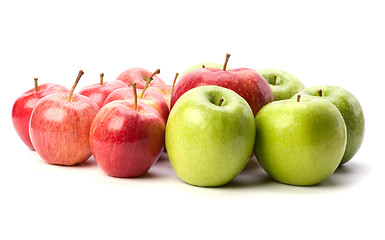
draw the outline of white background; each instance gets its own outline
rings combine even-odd
[[[380,152],[384,149],[383,103],[385,39],[384,34],[385,15],[379,1],[256,1],[162,1],[1,1],[0,6],[0,40],[1,108],[0,221],[0,239],[122,239],[126,238],[209,239],[276,239],[280,238],[315,239],[384,239],[384,157]],[[198,188],[181,182],[173,171],[166,157],[162,157],[144,177],[133,179],[116,179],[104,175],[92,158],[84,164],[72,167],[53,166],[44,163],[35,152],[29,150],[18,138],[11,121],[11,110],[14,100],[25,91],[33,87],[33,78],[38,76],[40,83],[52,82],[71,87],[80,69],[86,71],[77,88],[98,82],[100,72],[104,72],[106,81],[112,80],[124,70],[133,67],[142,67],[150,70],[161,69],[160,77],[170,84],[176,71],[181,73],[190,66],[203,62],[223,62],[226,52],[232,53],[229,63],[230,68],[245,67],[257,69],[272,67],[290,71],[307,85],[330,84],[341,86],[351,91],[361,102],[366,118],[366,135],[361,149],[351,161],[321,184],[310,187],[297,187],[280,184],[271,180],[253,160],[239,176],[229,184],[220,188]]]

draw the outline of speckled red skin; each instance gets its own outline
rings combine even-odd
[[[157,160],[163,151],[165,144],[165,125],[158,112],[144,103],[138,102],[137,112],[134,109],[134,102],[131,100],[118,100],[105,105],[99,112],[93,122],[90,133],[90,142],[93,154],[98,165],[107,175],[114,177],[138,177],[146,173]]]
[[[128,88],[127,84],[119,80],[116,80],[108,82],[103,82],[102,86],[100,83],[87,86],[83,87],[78,93],[80,94],[88,97],[94,101],[98,104],[100,108],[103,106],[105,100],[108,96],[111,93],[115,90],[121,88]]]
[[[140,89],[143,89],[148,79],[152,74],[152,72],[142,68],[133,68],[126,70],[119,75],[116,79],[124,82],[129,86],[131,86],[131,83],[136,83],[136,87]],[[159,84],[165,84],[164,81],[157,76],[155,75],[149,85],[149,86]]]
[[[142,98],[139,97],[142,91],[142,89],[137,89],[137,91],[138,99],[137,97],[138,102],[142,102],[148,105],[157,111],[158,111],[162,118],[162,119],[166,125],[169,113],[169,108],[166,102],[165,102],[162,94],[153,92],[149,92],[146,90]],[[114,91],[107,97],[104,103],[104,105],[116,100],[133,100],[134,98],[134,93],[132,88],[122,88]]]
[[[208,68],[203,68],[201,69],[194,70],[184,75],[177,83],[172,94],[170,105],[171,109],[176,102],[184,93],[193,88],[206,85],[215,85],[227,88],[233,90],[246,100],[250,106],[255,116],[262,107],[268,103],[273,101],[273,94],[270,87],[265,79],[255,70],[247,68],[240,68],[223,71],[222,69]]]
[[[56,84],[49,83],[45,83],[38,86],[38,91],[36,92],[34,88],[27,91],[20,96],[15,102],[12,109],[12,121],[15,129],[21,139],[30,149],[35,150],[30,139],[29,130],[29,123],[32,111],[35,107],[40,99],[50,94],[58,92],[68,92],[69,90],[63,86]]]
[[[89,135],[91,124],[99,109],[98,105],[92,100],[85,96],[77,94],[73,94],[71,101],[68,101],[70,93],[66,93],[54,93],[40,100],[32,113],[30,123],[30,134],[32,143],[40,157],[49,164],[68,165],[73,165],[82,163],[89,159],[92,154],[89,141]]]

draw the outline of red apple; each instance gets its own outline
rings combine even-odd
[[[80,71],[78,76],[70,92],[50,94],[39,101],[32,113],[30,123],[30,134],[32,143],[40,157],[49,164],[68,165],[72,165],[81,163],[87,160],[92,154],[89,141],[89,133],[92,122],[99,109],[98,105],[93,101],[87,97],[79,94],[72,94],[81,76],[84,72]]]
[[[39,79],[35,78],[35,88],[29,90],[21,95],[15,102],[12,109],[12,121],[15,129],[21,139],[30,149],[35,150],[31,142],[29,132],[29,124],[32,111],[35,107],[40,99],[50,94],[57,92],[68,92],[69,90],[63,86],[57,84],[47,83],[38,85],[37,80]]]
[[[154,72],[153,73],[145,69],[141,68],[131,68],[121,73],[117,78],[117,80],[120,80],[124,82],[129,86],[131,86],[131,83],[136,83],[138,89],[143,89],[147,81],[150,77],[154,79],[153,80],[150,85],[161,84],[165,84],[156,74],[160,74],[160,70],[158,69]]]
[[[239,68],[227,70],[226,69],[227,62],[230,54],[227,54],[225,63],[223,69],[205,68],[194,70],[188,73],[181,78],[176,85],[171,98],[171,108],[184,93],[193,88],[206,85],[215,85],[227,88],[233,90],[246,100],[250,106],[255,116],[262,107],[268,103],[273,101],[273,94],[269,85],[265,79],[255,70],[247,68]]]
[[[169,108],[167,104],[164,99],[162,94],[153,92],[148,92],[146,91],[147,87],[145,85],[146,89],[139,89],[138,92],[138,101],[146,104],[158,111],[162,118],[165,124],[166,124],[168,118],[169,112]],[[132,87],[130,88],[124,88],[118,89],[112,92],[106,99],[104,103],[105,105],[113,101],[118,100],[132,100],[134,99],[135,89],[134,91]],[[147,82],[151,83],[151,79]]]
[[[176,80],[179,74],[180,73],[176,73],[173,83],[173,85],[159,84],[153,85],[148,87],[147,92],[152,92],[157,93],[162,95],[170,110],[170,104],[172,92],[175,85]]]
[[[125,88],[129,87],[123,82],[119,80],[109,81],[111,82],[105,82],[103,81],[104,73],[100,74],[100,82],[98,83],[83,87],[78,93],[82,95],[86,96],[95,101],[99,106],[100,107],[102,107],[105,100],[111,92],[112,92],[117,89],[121,88]]]
[[[165,144],[165,125],[159,113],[152,108],[142,102],[138,102],[131,100],[117,100],[102,107],[92,123],[90,134],[90,141],[92,152],[98,165],[107,175],[115,177],[137,177],[146,173],[157,160],[163,151]]]

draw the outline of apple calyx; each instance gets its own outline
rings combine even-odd
[[[38,78],[34,78],[34,82],[35,92],[38,92]]]
[[[172,95],[176,82],[177,78],[179,74],[180,73],[176,73],[174,78],[172,87],[171,91],[171,95]],[[202,66],[204,66],[203,64]]]
[[[223,66],[223,71],[226,71],[227,64],[230,56],[232,56],[228,53],[227,52],[225,62]]]
[[[75,88],[77,85],[81,77],[84,73],[84,71],[82,70],[80,70],[73,86],[72,87],[70,92],[68,101],[71,102],[73,93],[75,89]]]
[[[300,102],[301,95],[297,95],[297,102]]]
[[[322,97],[323,96],[322,89],[318,89],[318,91],[317,91],[319,96]]]
[[[100,76],[100,85],[103,85],[103,81],[104,73],[101,73]]]
[[[134,97],[134,110],[137,111],[137,98],[138,98],[137,94],[136,83],[131,83],[132,89],[133,87]]]
[[[276,82],[277,78],[276,74],[274,74],[273,79],[273,80],[272,84],[275,85],[276,85]]]
[[[149,84],[153,79],[153,78],[155,75],[160,73],[160,69],[157,69],[157,70],[153,72],[149,78],[148,78],[144,87],[140,96],[138,97],[143,98],[144,93],[147,88]]]
[[[221,106],[224,101],[224,98],[221,98],[219,101],[218,106]]]

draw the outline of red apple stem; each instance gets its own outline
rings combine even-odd
[[[38,92],[38,78],[34,78],[34,80],[35,92]]]
[[[224,99],[222,97],[219,101],[218,106],[221,106],[224,101]]]
[[[131,83],[132,89],[133,87],[134,97],[134,110],[137,111],[137,98],[138,98],[137,94],[136,83]]]
[[[160,73],[160,69],[157,69],[157,70],[153,72],[151,76],[150,76],[146,82],[146,83],[139,97],[142,98],[143,98],[145,90],[146,90],[149,84],[153,79],[153,78],[155,75]]]
[[[156,75],[160,73],[160,69],[156,69],[158,70],[155,70],[149,78],[152,78]]]
[[[317,91],[319,96],[322,97],[323,95],[322,89],[318,89],[318,91]]]
[[[172,94],[173,93],[177,78],[178,78],[179,74],[180,73],[176,73],[174,78],[172,87],[171,92],[171,96]]]
[[[297,95],[297,102],[300,102],[301,95]]]
[[[232,56],[228,53],[227,52],[225,62],[223,66],[223,71],[226,71],[227,64],[230,56]]]
[[[273,79],[273,83],[271,84],[276,85],[276,81],[277,77],[274,73]]]
[[[100,85],[104,85],[103,84],[104,73],[101,73],[100,76]]]
[[[73,86],[72,87],[72,88],[70,92],[68,101],[71,102],[73,93],[75,89],[75,88],[77,85],[81,77],[84,73],[84,71],[82,70],[80,70]]]

